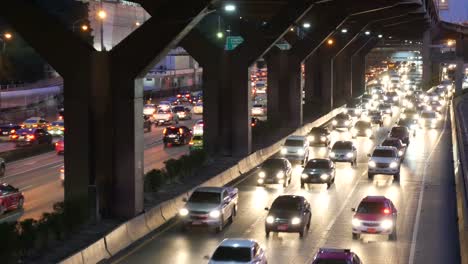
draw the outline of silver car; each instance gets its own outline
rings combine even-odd
[[[352,166],[356,166],[357,164],[357,150],[352,141],[337,141],[333,146],[329,154],[330,159],[335,162],[350,162]]]

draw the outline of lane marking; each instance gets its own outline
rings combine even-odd
[[[26,186],[22,188],[20,188],[20,191],[23,192],[27,190],[36,187],[33,185],[29,185],[27,186]]]
[[[421,188],[419,195],[417,210],[416,216],[415,218],[415,222],[413,226],[413,232],[412,236],[410,253],[409,257],[408,264],[414,264],[415,254],[416,249],[417,239],[419,228],[421,214],[421,210],[423,199],[425,186],[427,169],[430,164],[430,160],[438,145],[441,139],[444,134],[446,129],[447,115],[447,108],[445,112],[444,124],[443,129],[438,138],[434,147],[426,159],[422,177]]]
[[[46,167],[53,166],[60,164],[60,165],[64,163],[62,161],[58,161],[58,162],[49,163],[41,166],[32,168],[27,170],[10,175],[4,177],[3,179],[11,178],[19,175],[24,174],[37,170],[41,169]]]

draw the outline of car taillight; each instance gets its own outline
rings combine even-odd
[[[62,169],[61,167],[60,172],[63,173],[65,172],[63,167]]]
[[[179,133],[182,134],[183,134],[183,129],[181,128],[179,128]]]
[[[167,131],[167,128],[164,128],[163,133],[165,135]]]
[[[190,98],[190,94],[186,94],[185,96],[186,98]]]
[[[14,139],[18,138],[18,135],[12,135],[11,137]]]
[[[16,133],[16,129],[15,131],[14,129],[10,131],[11,134]]]
[[[181,98],[183,96],[179,94],[178,93],[177,98]]]
[[[386,208],[383,210],[384,215],[385,214],[390,214],[390,209]]]
[[[27,135],[27,138],[29,139],[33,139],[36,137],[33,135]]]

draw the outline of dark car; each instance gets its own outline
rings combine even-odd
[[[186,107],[182,106],[174,106],[173,108],[173,112],[178,115],[179,120],[188,120],[192,119],[192,114],[190,109]]]
[[[23,206],[24,202],[24,198],[23,194],[19,190],[19,189],[5,183],[1,184],[0,185],[0,215],[2,215],[7,211],[17,209],[21,209]]]
[[[386,146],[395,147],[398,151],[398,156],[403,160],[406,153],[407,145],[403,143],[400,139],[396,138],[386,138],[381,144],[381,146]]]
[[[401,140],[404,144],[409,145],[410,141],[409,142],[410,133],[409,129],[407,127],[403,126],[394,126],[391,130],[389,136],[389,137],[393,138],[397,138]]]
[[[377,110],[371,110],[373,111],[369,111],[368,116],[369,121],[373,124],[378,124],[380,126],[384,125],[383,124],[383,117],[381,111]]]
[[[335,166],[333,162],[329,159],[312,159],[307,162],[301,175],[301,188],[305,188],[305,184],[319,183],[317,184],[327,183],[327,190],[334,183],[336,174],[335,170]]]
[[[181,145],[188,144],[190,141],[192,137],[192,131],[188,128],[185,126],[179,126],[177,127],[173,126],[169,126],[171,127],[166,127],[163,131],[163,139],[164,147],[167,147],[169,144],[174,145],[174,144]]]
[[[332,121],[332,127],[335,129],[345,129],[349,130],[352,126],[352,119],[350,115],[343,113],[339,113],[341,114],[336,115],[334,119]]]
[[[373,138],[373,135],[372,126],[370,122],[359,120],[361,121],[357,121],[354,126],[351,130],[352,137],[355,138],[359,136],[370,137],[368,138]]]
[[[320,248],[314,258],[313,264],[362,264],[362,262],[357,254],[349,249],[344,249],[324,248]]]
[[[149,132],[153,131],[152,130],[152,122],[150,116],[144,115],[143,114],[143,119],[144,119],[143,123],[144,131]]]
[[[254,127],[258,124],[259,120],[258,118],[252,117],[251,120],[251,127]]]
[[[269,237],[270,232],[276,232],[299,233],[300,237],[303,237],[306,232],[310,227],[312,214],[309,202],[303,196],[291,195],[281,195],[275,199],[271,207],[272,208],[265,208],[268,212],[265,223],[265,228],[266,236]]]
[[[402,126],[406,127],[411,131],[413,131],[413,136],[417,135],[416,134],[416,131],[419,127],[419,121],[418,119],[408,118],[403,118],[405,119],[400,119],[397,124],[398,126]]]
[[[182,91],[177,94],[177,99],[181,100],[183,102],[187,102],[191,99],[191,95],[190,91]]]
[[[310,130],[308,137],[309,142],[311,146],[314,145],[323,145],[328,146],[330,143],[330,131],[325,127],[315,127]]]
[[[384,101],[391,104],[398,104],[399,102],[399,96],[397,92],[391,91],[393,92],[387,92],[384,97]]]
[[[17,131],[12,135],[10,137],[16,144],[17,147],[34,145],[37,144],[52,144],[52,135],[51,135],[43,129],[41,128],[30,128],[26,129],[21,129]]]
[[[291,164],[287,159],[283,158],[269,158],[259,167],[258,178],[257,182],[259,185],[272,184],[281,184],[285,187],[291,183],[292,177],[292,168]]]
[[[18,130],[22,128],[21,127],[19,124],[8,123],[6,124],[0,124],[0,136],[9,136],[13,134]]]

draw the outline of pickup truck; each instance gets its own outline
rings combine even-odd
[[[169,108],[167,109],[158,109],[153,115],[153,119],[155,124],[158,125],[168,124],[173,123],[178,124],[179,119],[178,118],[177,114],[176,114],[172,111],[173,110]]]
[[[227,222],[232,222],[237,212],[238,194],[238,189],[229,187],[200,187],[195,189],[188,200],[184,199],[186,203],[185,207],[179,210],[179,214],[183,222],[184,229],[195,226],[206,227],[214,227],[217,232],[221,232]]]

